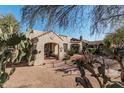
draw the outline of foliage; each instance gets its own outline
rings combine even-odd
[[[63,60],[69,60],[70,58],[70,56],[66,54],[66,56],[65,54]]]
[[[0,46],[1,44],[0,49],[0,87],[3,87],[3,85],[8,79],[9,81],[10,76],[15,72],[15,65],[16,63],[20,63],[21,60],[23,56],[29,54],[26,51],[26,50],[31,51],[29,50],[32,44],[31,43],[29,39],[27,39],[26,35],[18,31],[18,29],[16,29],[17,24],[15,23],[19,23],[11,16],[6,16],[1,18],[0,17],[1,22],[0,23]],[[11,68],[10,69],[6,71],[7,65],[10,64],[11,64]],[[31,55],[28,55],[28,59],[29,57]]]
[[[46,29],[51,30],[52,30],[57,27],[67,28],[69,27],[75,30],[74,28],[79,28],[79,30],[82,28],[86,27],[87,23],[91,22],[89,23],[91,24],[90,27],[92,32],[101,33],[101,32],[106,30],[109,31],[113,31],[113,29],[123,26],[124,12],[124,6],[114,5],[106,5],[108,6],[102,5],[87,6],[67,5],[61,5],[57,6],[51,5],[45,5],[43,6],[24,6],[22,9],[22,17],[23,23],[25,23],[29,24],[29,27],[31,27],[38,21],[42,22],[42,24],[45,24]],[[109,49],[109,47],[111,43],[110,41],[106,41],[106,43],[107,45],[102,47],[102,52],[108,57],[110,57],[117,60],[120,65],[121,71],[121,79],[123,82],[124,71],[124,67],[122,63],[122,55],[120,55],[119,51],[115,49],[114,50]],[[97,80],[99,83],[101,88],[102,87],[104,86],[102,85],[106,83],[106,81],[107,77],[102,72],[101,77],[103,78],[103,84],[101,82],[96,74],[97,74],[93,69],[93,67],[88,63],[84,64],[83,62],[76,62],[81,64],[77,67],[89,70]],[[121,43],[122,45],[123,39],[121,41],[120,38],[118,38],[118,35],[119,35],[119,37],[123,37],[123,35],[119,34],[117,35],[115,33],[114,35],[115,39],[111,42],[117,44],[118,44],[118,40],[120,45]],[[81,81],[86,81],[88,83],[89,81],[83,73],[84,70],[80,70],[80,74],[81,72],[82,74],[81,78],[84,79]],[[103,70],[102,66],[104,67],[104,63],[98,68]],[[70,55],[74,55],[72,54],[75,52],[71,51]],[[109,27],[110,29],[110,30],[108,29]],[[110,39],[111,41],[111,36]],[[103,72],[105,71],[101,71]],[[108,79],[107,81],[109,81]]]
[[[113,31],[113,29],[115,29],[121,26],[123,26],[124,12],[124,6],[118,5],[94,5],[90,6],[84,5],[42,5],[36,6],[34,5],[30,6],[26,5],[28,6],[23,6],[22,11],[22,17],[23,23],[27,23],[30,27],[31,26],[35,25],[36,22],[41,22],[43,25],[42,26],[49,30],[52,30],[57,27],[61,27],[66,29],[67,28],[71,29],[71,31],[76,29],[77,31],[77,28],[80,32],[82,27],[83,30],[86,26],[87,29],[87,23],[89,27],[89,22],[91,23],[90,26],[92,33],[101,33],[104,31]]]
[[[67,54],[71,56],[72,56],[77,53],[76,52],[74,49],[69,49],[71,50],[68,50]]]
[[[96,72],[94,71],[93,67],[90,64],[86,64],[79,60],[75,61],[75,63],[79,69],[81,75],[81,77],[80,77],[81,81],[83,81],[82,86],[86,88],[92,88],[92,86],[89,86],[93,84],[90,83],[90,80],[86,77],[85,70],[84,69],[87,69],[90,73],[93,74],[93,75],[98,81],[100,85],[100,87],[102,87],[102,84],[99,78],[97,76]],[[77,82],[78,84],[79,82]],[[87,81],[89,81],[87,82]],[[85,83],[83,84],[83,83]],[[88,85],[86,86],[86,85]],[[85,84],[85,85],[84,85]]]
[[[122,48],[123,49],[119,48],[112,48],[112,49],[108,47],[104,46],[102,46],[102,51],[101,52],[103,53],[109,58],[117,60],[118,64],[120,65],[121,73],[121,80],[123,83],[124,79],[124,66],[123,61],[124,53],[124,49]]]
[[[63,60],[65,63],[66,65],[66,61],[70,59],[70,55],[66,54],[65,53]]]
[[[14,72],[15,71],[15,67],[14,64],[20,63],[22,58],[22,57],[27,56],[27,58],[30,58],[30,53],[29,55],[30,51],[29,53],[31,44],[27,38],[22,35],[22,33],[16,33],[10,34],[6,34],[6,38],[4,37],[5,33],[2,33],[0,36],[1,36],[0,41],[1,45],[0,49],[1,47],[0,56],[0,87],[4,86],[3,85],[10,77]],[[6,72],[6,67],[8,63],[11,64],[12,68],[11,68],[9,73]]]
[[[124,27],[120,28],[114,32],[110,34],[107,35],[104,40],[105,42],[105,44],[111,43],[110,44],[109,46],[112,45],[112,44],[118,46],[116,47],[120,47],[123,46],[124,40],[124,36],[123,38],[124,34],[124,28],[122,28]]]
[[[89,50],[92,54],[93,53],[96,51],[96,48],[88,48],[88,52]]]
[[[104,44],[108,47],[110,47],[112,45],[110,40],[109,39],[105,39],[104,42]]]
[[[20,27],[20,24],[10,12],[9,14],[5,15],[5,16],[1,14],[0,17],[0,27],[3,32],[8,32],[6,33],[10,32],[8,33],[12,32],[11,33],[19,31]]]
[[[112,79],[106,75],[105,71],[106,67],[105,69],[106,64],[105,66],[105,61],[103,57],[102,58],[103,62],[99,62],[98,60],[93,58],[92,60],[86,59],[85,60],[83,56],[84,56],[88,55],[86,54],[85,53],[81,55],[78,59],[76,57],[74,61],[73,60],[74,64],[76,64],[77,68],[79,69],[81,77],[80,75],[80,77],[76,77],[75,80],[78,86],[79,82],[83,87],[88,88],[92,88],[93,86],[92,87],[92,82],[90,82],[90,81],[87,77],[85,73],[85,69],[89,71],[94,78],[96,78],[96,79],[98,82],[101,88],[106,87],[111,88],[109,87],[113,88],[120,87],[120,88],[124,87],[124,65],[122,60],[124,55],[124,52],[122,50],[118,50],[114,49],[114,51],[109,48],[105,46],[101,46],[100,51],[100,52],[105,54],[103,55],[107,57],[107,58],[111,58],[117,60],[120,65],[121,71],[121,81],[119,82],[110,80]],[[97,72],[94,67],[94,63],[96,64],[100,64],[99,65],[97,68]],[[101,57],[100,54],[99,57]],[[103,79],[100,79],[101,78]]]

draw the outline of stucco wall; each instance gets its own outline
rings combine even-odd
[[[38,54],[36,56],[36,61],[35,59],[34,65],[39,65],[45,63],[44,56],[44,45],[48,43],[53,43],[57,44],[55,48],[56,52],[55,50],[55,54],[59,54],[59,60],[62,60],[63,59],[65,54],[66,54],[64,51],[64,46],[63,45],[64,43],[68,44],[68,51],[70,49],[71,43],[70,44],[71,37],[58,35],[56,33],[52,32],[42,32],[35,30],[34,29],[33,33],[30,33],[29,38],[31,39],[35,37],[38,37],[38,40],[36,50],[37,48]],[[80,51],[82,48],[82,43],[79,43],[80,47]],[[58,48],[59,45],[59,50]]]
[[[37,49],[38,53],[36,57],[35,64],[33,65],[39,65],[45,63],[44,56],[44,45],[47,43],[55,43],[59,45],[59,50],[58,48],[59,52],[58,50],[59,54],[59,58],[60,60],[63,59],[64,55],[63,44],[63,40],[53,33],[51,33],[53,32],[49,33],[46,35],[44,35],[38,38],[38,41],[36,49]]]

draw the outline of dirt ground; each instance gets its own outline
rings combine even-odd
[[[22,67],[17,67],[15,72],[11,77],[5,84],[4,87],[7,88],[76,88],[75,78],[76,76],[80,76],[79,72],[77,71],[73,72],[72,75],[67,75],[62,72],[57,72],[57,73],[55,72],[56,66],[55,68],[51,67],[54,65],[50,64],[46,64],[48,65],[38,66]],[[99,87],[98,83],[94,78],[89,75],[91,74],[87,74],[88,77],[91,81],[94,87]],[[76,87],[79,88],[83,86],[81,86]],[[63,76],[64,75],[66,76]]]

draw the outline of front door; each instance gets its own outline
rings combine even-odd
[[[45,59],[51,59],[59,57],[58,56],[58,49],[55,49],[59,47],[57,47],[58,45],[54,43],[47,43],[46,45],[45,43],[44,49]]]

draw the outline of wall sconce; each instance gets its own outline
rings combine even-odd
[[[41,51],[37,52],[40,53],[41,53]]]

